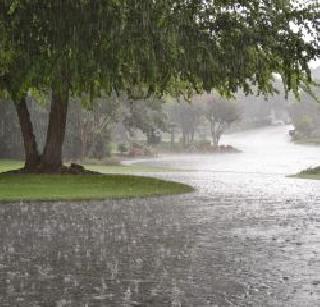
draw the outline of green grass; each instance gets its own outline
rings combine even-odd
[[[144,173],[153,172],[163,172],[178,171],[173,168],[162,167],[158,167],[146,166],[140,164],[136,164],[127,166],[121,165],[91,165],[87,164],[89,165],[84,165],[86,169],[99,172],[108,174],[113,173],[127,173],[146,172]],[[8,171],[17,169],[23,167],[23,162],[14,160],[0,160],[0,173]]]
[[[125,166],[125,165],[114,166],[94,165],[84,165],[86,169],[103,173],[127,173],[146,172],[144,173],[164,172],[177,171],[176,169],[172,168],[162,167],[158,167],[146,166],[138,164],[137,164],[132,165]]]
[[[189,186],[180,183],[161,180],[153,178],[134,176],[117,175],[89,176],[57,175],[8,175],[2,174],[0,177],[0,201],[38,200],[79,200],[100,199],[123,198],[146,197],[164,195],[179,194],[191,192],[193,189]]]
[[[5,172],[17,169],[23,167],[24,163],[20,161],[12,160],[5,160],[1,159],[0,162],[0,173],[3,172]]]
[[[0,202],[10,202],[24,200],[42,201],[67,200],[78,200],[101,199],[147,197],[165,195],[180,194],[192,192],[193,188],[184,184],[147,177],[115,174],[111,174],[92,176],[58,175],[38,175],[28,174],[14,175],[0,174]],[[88,167],[88,169],[111,173],[131,171],[143,171],[141,167],[136,168],[120,166],[100,167]],[[16,169],[23,166],[21,162],[5,160],[0,160],[0,172],[3,172]],[[148,168],[150,172],[152,168]]]
[[[292,177],[303,179],[320,180],[320,167],[316,167],[312,168],[309,168],[300,172],[293,176]]]
[[[290,177],[304,179],[320,180],[320,166],[316,166],[318,167],[310,167],[294,175],[288,177]]]
[[[294,176],[293,177],[301,179],[317,180],[320,180],[320,174],[316,175],[302,175],[298,174]]]
[[[296,144],[307,145],[320,145],[320,139],[318,138],[304,138],[300,139],[295,139],[292,141]]]

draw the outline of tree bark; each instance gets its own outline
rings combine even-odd
[[[33,125],[31,120],[29,111],[26,102],[25,97],[20,100],[20,102],[15,104],[16,112],[18,117],[22,135],[23,136],[25,155],[25,170],[35,171],[38,167],[40,159],[36,140],[33,129]]]
[[[60,85],[60,86],[52,88],[52,96],[51,109],[49,114],[49,118],[47,136],[46,143],[43,154],[41,160],[41,170],[47,172],[55,172],[60,170],[63,165],[62,162],[62,151],[65,135],[66,127],[67,113],[69,98],[69,93],[68,86],[64,85]]]
[[[183,140],[182,138],[183,142],[183,148],[187,147],[186,146],[186,134],[184,130],[183,131]]]
[[[216,126],[215,128],[215,123],[214,121],[210,121],[211,127],[212,142],[214,147],[217,147],[218,145],[218,141],[219,141],[217,137]]]

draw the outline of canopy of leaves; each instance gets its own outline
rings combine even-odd
[[[12,95],[27,92],[29,88],[46,89],[52,86],[67,85],[73,94],[89,93],[91,97],[98,96],[102,89],[108,93],[124,90],[134,97],[140,97],[151,93],[162,94],[167,91],[178,95],[187,92],[216,89],[224,95],[229,95],[242,87],[247,94],[253,84],[261,92],[272,92],[271,80],[274,72],[280,74],[287,90],[297,91],[300,83],[311,78],[307,63],[319,56],[319,39],[316,31],[319,26],[319,6],[315,0],[306,5],[297,5],[302,1],[264,0],[167,0],[163,1],[127,0],[45,0],[1,0],[0,5],[0,85]],[[309,32],[310,40],[303,39],[304,30]]]

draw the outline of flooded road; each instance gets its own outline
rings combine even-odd
[[[168,156],[147,160],[146,164],[178,167],[186,171],[154,174],[158,177],[186,182],[197,188],[194,194],[147,199],[123,200],[85,203],[1,204],[0,209],[0,306],[319,306],[320,297],[320,181],[301,180],[285,177],[304,168],[320,164],[320,147],[290,144],[287,132],[289,127],[272,127],[226,136],[222,142],[231,144],[244,151],[239,154]]]

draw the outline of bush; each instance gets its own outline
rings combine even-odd
[[[316,175],[320,174],[320,166],[312,168],[311,167],[307,169],[300,172],[299,175]]]
[[[127,145],[125,144],[119,144],[118,147],[119,152],[121,153],[125,153],[129,151],[129,149]]]

